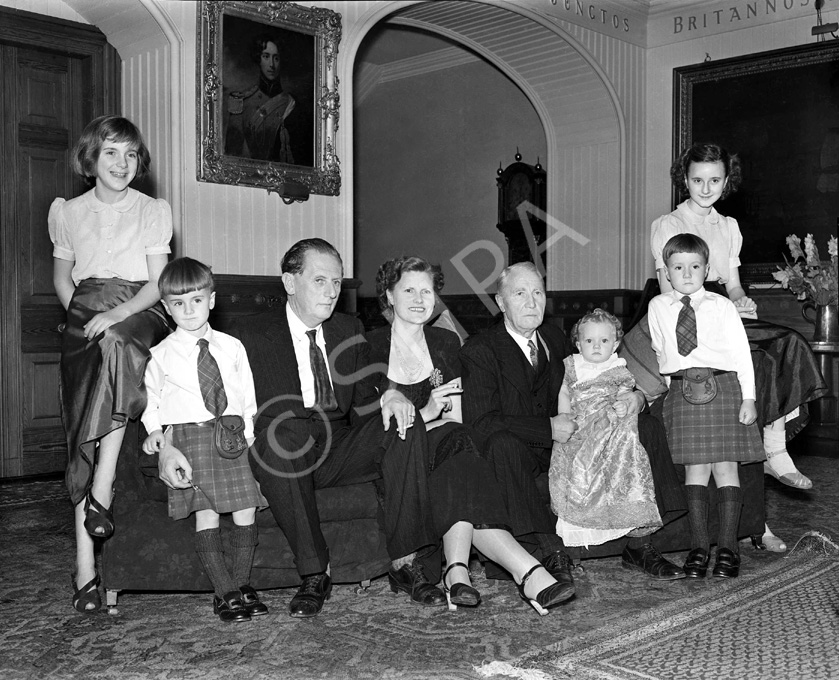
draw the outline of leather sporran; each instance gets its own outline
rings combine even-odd
[[[245,424],[243,418],[237,415],[222,415],[216,419],[214,427],[214,442],[216,450],[221,457],[227,459],[236,459],[249,448],[244,434]]]
[[[701,405],[709,403],[717,396],[718,388],[717,381],[712,368],[690,368],[684,370],[682,382],[682,391],[684,399],[689,403],[695,405]]]

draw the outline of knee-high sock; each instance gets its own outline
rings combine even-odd
[[[230,541],[233,559],[232,570],[232,576],[237,587],[250,584],[250,578],[256,545],[258,544],[258,531],[256,522],[249,525],[240,526],[234,524],[230,534]]]
[[[726,548],[738,553],[737,534],[742,506],[742,489],[738,486],[725,486],[717,489],[717,504],[720,526],[717,544],[719,548]]]
[[[239,585],[233,579],[225,563],[223,547],[219,528],[196,531],[196,550],[205,572],[212,584],[216,595],[220,597],[237,590]]]
[[[700,548],[707,551],[710,547],[710,539],[708,529],[708,515],[709,511],[708,490],[707,486],[699,485],[685,485],[685,492],[688,508],[688,517],[691,536],[691,548]]]

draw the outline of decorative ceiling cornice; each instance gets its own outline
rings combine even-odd
[[[355,106],[360,105],[375,89],[379,84],[417,77],[434,72],[454,68],[481,60],[477,56],[461,47],[451,47],[379,65],[361,63],[358,67],[355,91]]]

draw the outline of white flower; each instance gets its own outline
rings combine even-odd
[[[786,242],[792,255],[793,259],[803,258],[804,254],[801,249],[801,239],[794,234],[786,237]]]
[[[781,283],[783,288],[788,288],[789,284],[790,275],[788,271],[779,269],[779,270],[773,273],[773,278]]]
[[[819,256],[812,233],[805,236],[804,247],[806,259],[808,265],[817,265],[819,262]]]
[[[837,236],[831,236],[828,241],[828,253],[830,257],[837,257]]]

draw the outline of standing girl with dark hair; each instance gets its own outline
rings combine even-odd
[[[671,166],[671,178],[675,187],[689,196],[674,211],[655,220],[651,227],[651,246],[662,294],[674,290],[665,273],[666,268],[662,255],[664,244],[676,234],[691,233],[705,239],[710,251],[706,289],[728,296],[743,317],[754,365],[757,393],[758,424],[762,428],[765,453],[764,471],[788,486],[801,489],[810,489],[813,483],[797,470],[786,449],[786,442],[801,430],[808,420],[807,403],[826,394],[827,388],[812,352],[805,339],[792,329],[757,320],[757,306],[746,294],[739,277],[740,255],[743,239],[736,219],[719,215],[714,207],[715,203],[737,190],[741,182],[741,168],[739,158],[718,145],[697,143],[684,151]],[[764,542],[771,549],[784,550],[783,543],[766,528]]]
[[[94,187],[79,197],[67,201],[57,197],[49,210],[49,233],[54,246],[54,284],[58,297],[68,314],[62,337],[61,382],[63,419],[68,447],[66,482],[75,511],[76,555],[73,607],[84,614],[101,608],[92,538],[104,540],[113,535],[112,492],[117,462],[128,420],[140,417],[146,402],[142,376],[150,349],[169,332],[160,304],[157,279],[168,259],[172,229],[171,207],[162,199],[152,199],[129,187],[131,182],[147,174],[151,158],[139,131],[128,119],[105,115],[88,124],[73,152],[73,169]]]

